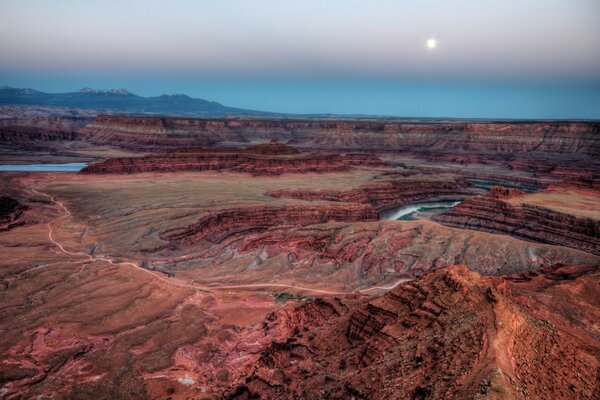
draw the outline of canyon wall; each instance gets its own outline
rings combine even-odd
[[[163,237],[173,243],[185,245],[191,245],[202,240],[218,243],[233,235],[261,232],[275,226],[279,227],[284,226],[310,225],[332,221],[344,221],[348,222],[365,221],[376,221],[379,217],[376,211],[369,205],[357,204],[332,204],[330,205],[291,205],[269,206],[262,205],[238,207],[234,209],[228,209],[217,211],[202,217],[194,224],[184,229],[165,233]]]
[[[488,195],[471,197],[450,210],[434,217],[435,220],[449,226],[486,231],[487,232],[508,234],[523,239],[573,248],[595,254],[600,256],[600,220],[565,213],[552,209],[533,204],[512,204],[505,200],[511,197],[520,195],[519,191],[495,187]]]
[[[294,146],[312,148],[384,151],[421,150],[432,149],[447,152],[475,151],[512,153],[517,152],[599,154],[600,150],[600,123],[554,122],[524,123],[519,122],[493,123],[433,122],[416,123],[361,121],[342,121],[263,119],[193,119],[114,116],[99,116],[82,131],[81,135],[94,142],[110,142],[127,147],[150,146],[156,145],[178,147],[191,143],[202,146],[214,146],[236,144],[241,145],[257,141],[279,140]]]
[[[351,154],[343,155],[331,155],[308,153],[297,154],[293,153],[273,154],[264,152],[265,148],[260,148],[258,154],[252,154],[253,148],[239,151],[182,151],[176,150],[168,154],[152,155],[143,157],[125,158],[114,158],[101,162],[88,165],[80,172],[89,174],[159,172],[198,171],[203,171],[207,170],[244,172],[259,175],[279,175],[285,173],[330,172],[348,171],[351,166],[361,165],[382,166],[386,164],[374,155]]]
[[[400,206],[412,203],[448,198],[455,199],[469,194],[468,185],[464,180],[456,178],[448,180],[390,180],[361,186],[355,189],[341,190],[319,190],[287,189],[268,192],[266,194],[273,197],[298,199],[315,201],[320,200],[370,204],[380,211],[392,207]]]
[[[23,205],[18,201],[8,196],[0,196],[0,232],[7,231],[19,226],[25,225],[26,221],[22,217],[23,213],[29,208]]]

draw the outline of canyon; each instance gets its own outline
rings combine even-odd
[[[407,120],[380,118],[300,118],[254,117],[184,118],[95,114],[88,111],[2,105],[0,123],[0,156],[3,164],[86,162],[81,172],[0,172],[0,398],[239,399],[263,398],[400,399],[597,399],[600,393],[599,285],[600,237],[600,125],[596,122]],[[410,221],[387,219],[390,209],[449,201],[455,205]]]

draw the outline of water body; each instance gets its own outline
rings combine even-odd
[[[14,165],[8,164],[4,165],[0,165],[0,171],[21,171],[44,172],[75,172],[79,171],[85,167],[88,163],[68,163],[66,164],[28,164]]]
[[[430,216],[436,211],[438,211],[454,207],[462,202],[458,200],[452,200],[450,201],[443,201],[422,203],[418,203],[387,210],[381,213],[381,219],[386,220],[414,220],[417,215]]]

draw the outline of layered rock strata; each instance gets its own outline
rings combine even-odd
[[[52,146],[56,147],[58,143],[82,139],[79,131],[87,125],[92,119],[84,117],[74,117],[46,116],[45,117],[13,118],[0,118],[0,142],[4,146],[22,147],[30,150],[35,149],[44,149]]]
[[[353,166],[363,165],[374,166],[381,166],[385,165],[379,158],[373,155],[354,154],[340,155],[333,155],[306,153],[299,154],[287,151],[274,154],[267,148],[253,148],[242,151],[211,151],[207,150],[187,151],[175,151],[169,154],[151,155],[143,157],[123,158],[113,158],[103,162],[91,164],[84,168],[80,173],[95,174],[105,174],[110,173],[123,174],[152,172],[207,171],[229,171],[249,173],[259,175],[278,175],[286,173],[331,172],[347,171]],[[255,149],[259,153],[252,153]]]
[[[287,189],[267,192],[266,195],[278,198],[290,198],[314,201],[324,200],[329,201],[370,204],[378,210],[383,210],[387,208],[435,199],[451,198],[455,199],[469,194],[468,185],[464,180],[456,178],[448,180],[389,180],[361,186],[355,189],[341,190],[321,190]]]
[[[600,255],[600,219],[589,218],[565,213],[538,205],[525,203],[517,204],[510,203],[507,199],[520,194],[513,190],[495,187],[488,195],[471,197],[448,211],[434,217],[434,220],[453,227],[472,229],[496,233],[502,233],[528,240],[568,247]]]
[[[185,229],[166,232],[163,237],[173,243],[189,245],[205,240],[215,243],[219,243],[229,236],[260,232],[275,227],[318,224],[333,221],[355,222],[360,221],[374,221],[378,219],[378,214],[371,206],[363,204],[333,204],[329,205],[307,205],[245,206],[213,212],[202,217],[195,223]]]
[[[132,147],[162,146],[181,147],[192,142],[196,145],[209,146],[237,143],[242,145],[254,141],[280,140],[299,147],[326,149],[367,149],[375,151],[429,150],[445,152],[490,152],[513,153],[519,152],[600,154],[600,123],[571,122],[507,123],[411,122],[359,120],[334,121],[314,120],[265,119],[198,119],[115,116],[100,115],[80,133],[94,142],[112,143]]]

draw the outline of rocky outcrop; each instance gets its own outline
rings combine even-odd
[[[479,230],[495,233],[502,233],[528,240],[568,247],[600,255],[600,220],[568,214],[534,204],[512,204],[506,200],[515,194],[509,190],[496,188],[488,195],[469,198],[453,208],[433,218],[435,220],[449,226]]]
[[[362,204],[348,204],[334,205],[268,205],[246,206],[216,211],[204,216],[192,225],[182,230],[166,232],[163,237],[173,243],[184,245],[190,245],[205,240],[215,243],[219,243],[229,236],[260,232],[272,227],[276,227],[300,225],[309,225],[334,221],[345,221],[349,222],[364,221],[374,221],[378,219],[378,214],[371,206]]]
[[[290,146],[280,143],[274,139],[269,142],[250,146],[243,150],[245,152],[251,154],[274,155],[294,155],[300,153],[300,151]]]
[[[456,199],[470,193],[467,183],[461,179],[437,180],[416,180],[407,179],[403,180],[389,180],[362,186],[354,189],[342,190],[321,190],[287,189],[267,192],[266,195],[279,198],[290,198],[314,201],[321,200],[357,203],[370,204],[378,210],[429,200],[449,198]]]
[[[243,383],[229,393],[229,398],[282,398],[435,399],[464,399],[485,398],[546,399],[551,392],[554,399],[593,399],[597,394],[598,360],[595,356],[599,349],[597,341],[590,347],[583,346],[566,333],[518,306],[512,299],[507,283],[502,278],[484,278],[462,266],[453,266],[436,271],[418,280],[407,283],[364,305],[347,304],[346,309],[331,301],[320,301],[315,324],[301,323],[308,306],[302,305],[297,308],[298,318],[271,318],[268,329],[289,332],[288,337],[280,338],[263,351],[255,367]],[[289,321],[299,321],[293,330],[288,325]],[[573,306],[580,299],[566,299]],[[283,329],[276,329],[277,321],[284,325]]]
[[[521,195],[525,193],[521,190],[514,188],[508,188],[500,186],[494,186],[489,190],[488,196],[493,198],[500,199],[504,199],[513,197]]]
[[[6,196],[0,196],[0,232],[7,231],[16,227],[24,225],[26,223],[22,217],[23,212],[28,209],[28,208],[20,203],[16,200],[10,197]]]

